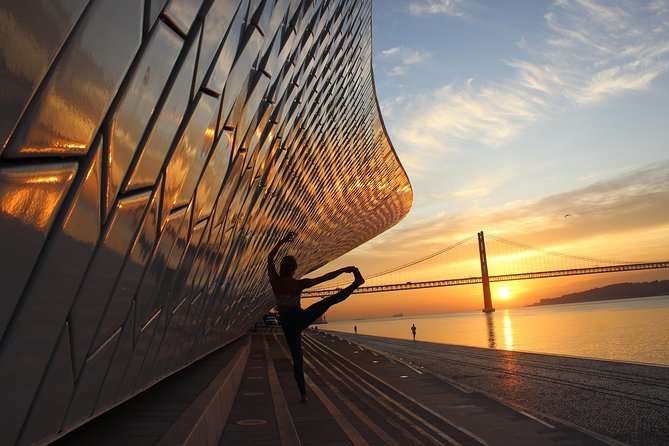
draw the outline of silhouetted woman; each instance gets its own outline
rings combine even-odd
[[[350,266],[331,272],[317,278],[296,279],[293,276],[297,269],[297,260],[292,256],[286,255],[281,261],[278,274],[275,267],[275,257],[280,247],[284,244],[293,241],[296,233],[290,233],[278,242],[268,255],[268,272],[270,283],[275,294],[280,323],[292,356],[294,373],[301,395],[301,402],[307,402],[306,389],[303,368],[303,358],[301,342],[301,332],[309,326],[329,308],[333,305],[343,301],[358,287],[365,282],[357,267]],[[303,310],[300,305],[300,297],[303,290],[335,278],[344,273],[351,273],[355,276],[352,284],[333,295],[319,301]]]

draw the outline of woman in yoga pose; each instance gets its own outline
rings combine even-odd
[[[270,283],[276,298],[277,309],[279,313],[279,320],[292,356],[294,375],[300,391],[302,403],[307,401],[306,390],[303,367],[303,358],[301,342],[301,332],[309,326],[329,308],[333,305],[343,301],[358,287],[365,282],[358,268],[351,266],[339,269],[315,278],[296,279],[293,276],[297,269],[297,261],[293,256],[287,255],[281,261],[278,273],[275,267],[275,258],[278,251],[283,244],[294,241],[296,234],[291,232],[277,243],[268,255],[268,272]],[[302,310],[300,303],[300,297],[303,290],[337,277],[344,273],[351,273],[355,276],[353,282],[347,287],[330,296],[319,301]]]

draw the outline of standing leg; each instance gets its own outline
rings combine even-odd
[[[302,401],[306,401],[306,389],[303,366],[303,356],[301,342],[301,332],[290,325],[286,326],[282,325],[282,327],[285,337],[287,343],[292,356],[294,376],[300,391]]]

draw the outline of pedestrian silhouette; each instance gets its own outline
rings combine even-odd
[[[292,356],[294,374],[301,396],[301,401],[306,403],[307,399],[303,367],[303,357],[301,341],[301,332],[321,316],[333,305],[343,301],[357,288],[365,282],[358,268],[350,266],[333,271],[316,278],[295,279],[294,275],[298,266],[296,259],[292,256],[288,255],[282,258],[278,273],[275,267],[275,258],[281,246],[295,240],[296,234],[291,232],[277,243],[268,254],[268,274],[270,283],[274,293],[279,314],[279,321]],[[303,290],[333,279],[344,273],[353,273],[354,281],[347,287],[334,294],[315,303],[303,310],[300,304],[301,294]]]
[[[354,325],[354,331],[356,335],[358,333],[357,329],[357,325]]]
[[[415,324],[412,324],[411,331],[413,336],[413,340],[415,343],[416,333],[416,328]]]

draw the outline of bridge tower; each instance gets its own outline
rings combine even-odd
[[[478,236],[479,252],[480,256],[481,272],[484,302],[484,307],[482,311],[486,313],[490,313],[495,311],[492,305],[491,294],[489,282],[489,278],[487,261],[484,237],[483,231],[481,231],[477,234]]]

